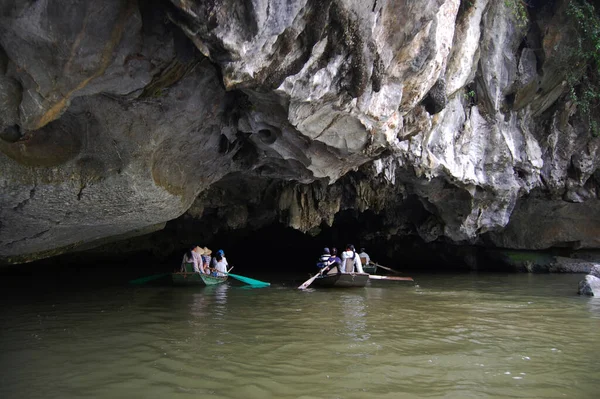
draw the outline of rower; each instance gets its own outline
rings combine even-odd
[[[365,248],[361,248],[360,251],[359,255],[361,262],[362,265],[364,266],[368,266],[370,262],[370,258],[368,254],[365,252]]]

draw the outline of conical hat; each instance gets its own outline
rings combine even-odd
[[[207,255],[211,255],[212,253],[212,252],[209,248],[205,247],[202,249],[204,250],[204,254]]]
[[[200,254],[200,255],[204,255],[205,254],[205,250],[201,247],[200,246],[196,246],[194,249],[194,251]]]

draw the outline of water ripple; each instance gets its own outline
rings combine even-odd
[[[400,285],[350,290],[317,290],[305,292],[278,287],[262,290],[244,290],[225,285],[203,289],[182,290],[167,288],[123,289],[89,293],[73,292],[4,306],[0,358],[3,374],[0,380],[0,395],[4,398],[134,397],[145,398],[185,397],[236,398],[468,398],[595,397],[600,381],[598,358],[600,315],[599,302],[571,295],[574,286],[569,278],[558,278],[490,275],[446,278],[425,275],[419,279],[419,287]]]

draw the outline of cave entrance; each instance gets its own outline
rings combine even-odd
[[[469,271],[460,250],[464,247],[442,243],[426,243],[417,236],[396,235],[385,225],[382,217],[370,211],[362,212],[348,210],[337,213],[332,226],[323,225],[309,233],[303,233],[279,223],[272,223],[258,229],[244,228],[224,231],[212,234],[205,224],[203,229],[202,220],[182,217],[168,223],[164,230],[125,241],[113,243],[87,251],[71,253],[25,265],[15,265],[15,269],[22,273],[35,270],[36,275],[42,274],[75,281],[81,277],[92,276],[99,283],[118,282],[111,280],[120,276],[120,282],[146,274],[174,272],[179,266],[184,252],[193,245],[208,246],[215,254],[218,249],[223,249],[230,264],[235,266],[234,273],[253,276],[278,275],[299,276],[304,277],[317,271],[316,262],[324,247],[337,247],[339,254],[343,251],[346,244],[354,244],[358,252],[363,246],[374,261],[404,273],[441,271],[446,272]]]
[[[361,213],[351,210],[337,213],[332,226],[323,225],[319,228],[306,234],[278,223],[272,224],[257,230],[243,229],[221,233],[210,238],[208,245],[213,251],[223,249],[231,265],[243,265],[244,270],[295,274],[300,273],[313,273],[317,270],[315,266],[317,259],[325,247],[336,247],[341,254],[347,244],[353,244],[358,252],[363,246],[374,261],[400,271],[464,271],[469,269],[457,252],[455,246],[442,243],[427,244],[417,236],[401,237],[381,233],[387,228],[383,225],[382,218],[370,211]]]

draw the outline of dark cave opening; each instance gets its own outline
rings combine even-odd
[[[194,245],[208,246],[213,252],[223,248],[230,264],[234,265],[238,271],[261,272],[284,274],[298,274],[315,273],[317,259],[325,247],[331,248],[336,247],[339,254],[347,244],[353,244],[358,252],[363,246],[374,261],[403,272],[466,271],[470,269],[463,259],[458,246],[448,244],[443,242],[427,243],[417,236],[406,236],[382,235],[382,231],[388,230],[382,217],[371,211],[360,212],[353,210],[345,210],[336,215],[332,226],[322,225],[307,234],[279,223],[271,223],[257,229],[247,228],[222,231],[215,234],[198,233],[202,228],[202,222],[179,219],[170,223],[165,230],[171,230],[173,236],[178,236],[177,242],[187,241]],[[180,245],[169,258],[169,262],[178,265],[186,247]],[[190,237],[197,237],[197,241],[190,241]]]
[[[274,222],[257,229],[244,228],[233,230],[224,230],[215,234],[202,230],[202,221],[182,217],[168,223],[164,230],[122,242],[110,244],[89,251],[75,252],[26,264],[10,266],[1,272],[5,275],[10,274],[28,278],[35,277],[39,284],[62,286],[72,283],[79,284],[83,281],[93,285],[123,284],[132,279],[158,273],[169,273],[178,269],[183,255],[188,246],[197,245],[210,247],[215,254],[218,249],[223,249],[230,264],[235,267],[233,273],[267,279],[304,279],[317,271],[316,262],[324,247],[337,247],[340,253],[347,244],[353,244],[358,251],[363,246],[374,261],[401,272],[408,277],[412,273],[467,272],[473,269],[464,261],[463,247],[440,242],[426,243],[417,236],[391,237],[377,236],[385,228],[381,217],[370,211],[359,213],[353,210],[339,212],[331,227],[324,225],[310,235]],[[385,270],[377,274],[390,274]]]

